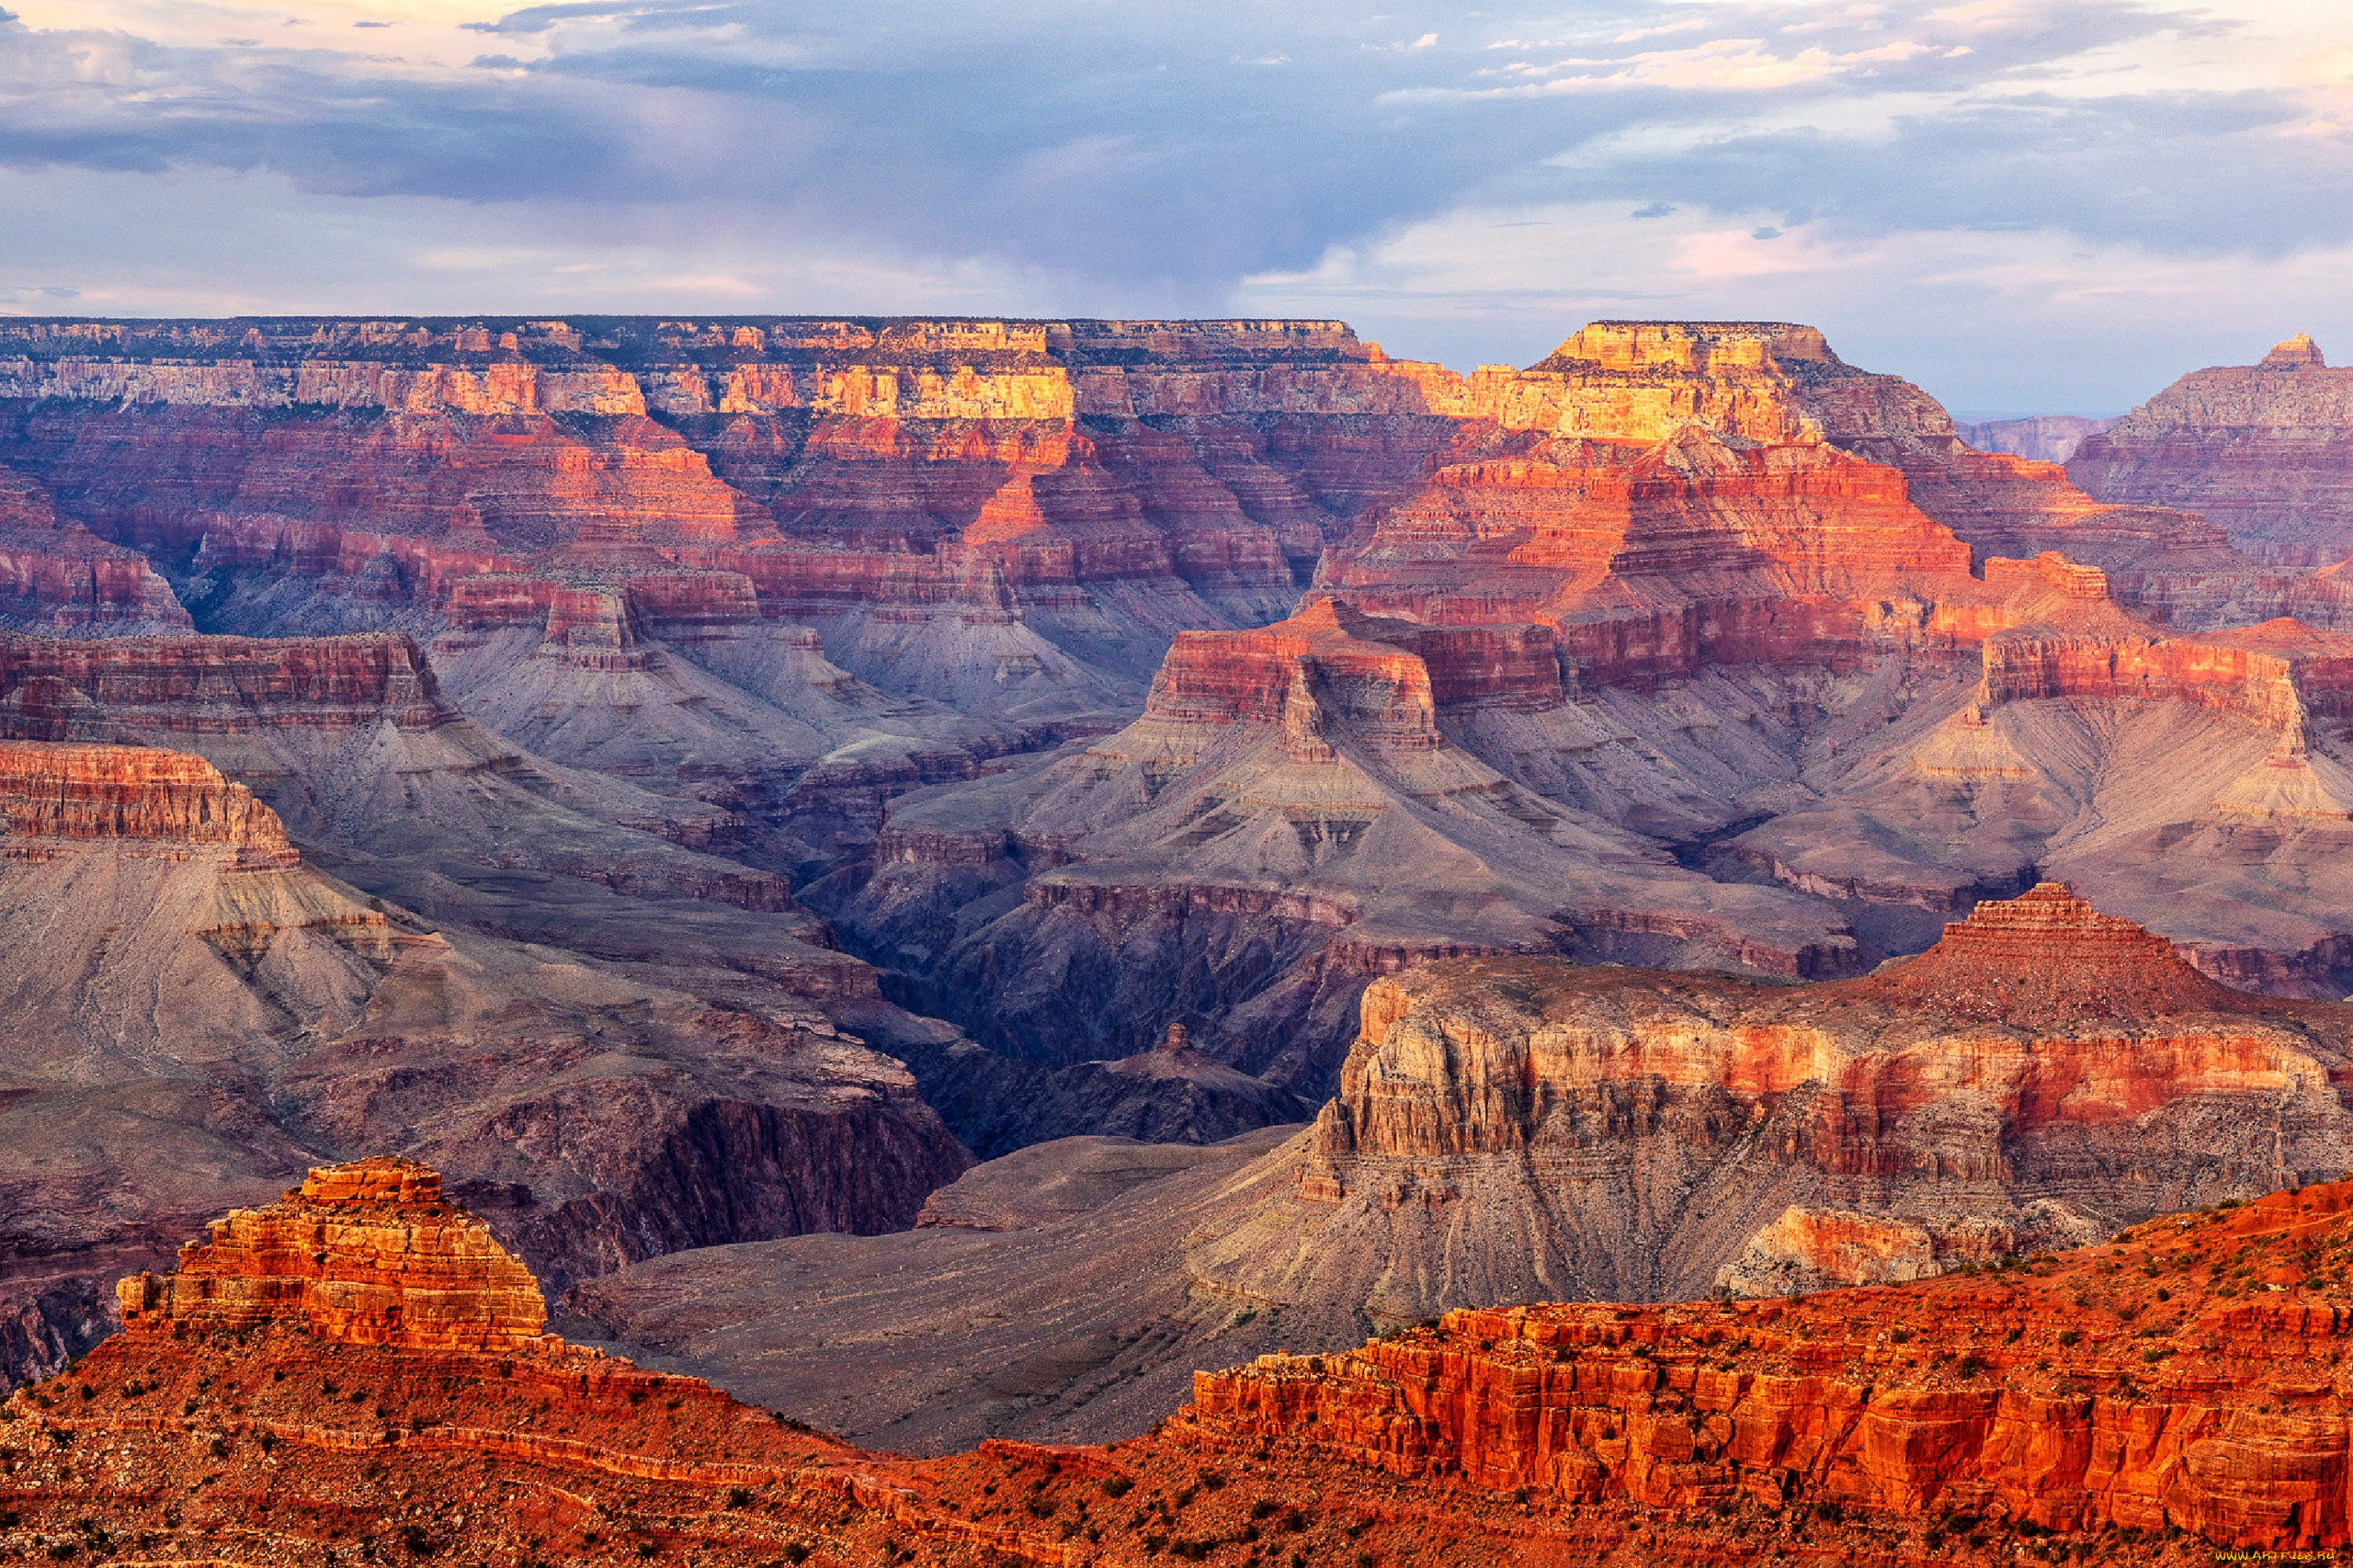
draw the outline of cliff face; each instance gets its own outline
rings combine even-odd
[[[2106,431],[2086,438],[2068,460],[2070,476],[2089,492],[2113,502],[2185,507],[2202,513],[2250,556],[2285,567],[2313,567],[2336,562],[2353,551],[2353,371],[2329,368],[2311,338],[2301,335],[2279,345],[2256,366],[2211,368],[2188,373]]]
[[[1927,1525],[1930,1555],[2040,1556],[2032,1540],[2050,1533],[2102,1536],[2102,1554],[2173,1561],[2164,1540],[2187,1533],[2204,1549],[2330,1549],[2347,1540],[2345,1391],[2326,1369],[2349,1320],[2342,1277],[2353,1190],[2342,1184],[2275,1193],[2253,1204],[2148,1222],[2102,1246],[1961,1278],[1777,1301],[1624,1310],[1565,1305],[1459,1312],[1342,1357],[1264,1357],[1255,1366],[1198,1376],[1195,1406],[1173,1432],[1211,1449],[1277,1445],[1297,1471],[1323,1462],[1380,1470],[1423,1484],[1526,1489],[1540,1517],[1619,1524],[1654,1562],[1718,1562],[1797,1527],[1845,1561],[1898,1554],[1884,1531]],[[1779,1512],[1779,1530],[1750,1513]]]
[[[1435,367],[1394,364],[1336,322],[1032,323],[765,318],[740,322],[438,322],[23,323],[0,332],[0,461],[20,462],[79,518],[167,563],[210,629],[253,631],[362,630],[404,613],[445,614],[473,575],[544,573],[546,554],[576,546],[644,545],[680,568],[740,573],[767,616],[817,624],[834,660],[891,691],[945,695],[938,676],[969,667],[986,678],[954,688],[962,709],[1067,718],[1131,701],[1174,630],[1274,619],[1345,517],[1411,478],[1462,416],[1459,382]]]
[[[151,840],[257,851],[260,862],[293,859],[282,825],[273,812],[201,758],[176,752],[83,744],[49,744],[0,742],[0,815],[10,834],[84,840]]]
[[[1814,918],[1804,898],[1714,882],[1679,869],[1622,827],[1546,799],[1487,765],[1458,736],[1484,727],[1537,745],[1588,749],[1608,736],[1565,699],[1556,644],[1545,627],[1438,627],[1372,618],[1322,598],[1263,631],[1184,634],[1174,645],[1140,722],[1080,751],[979,783],[915,793],[893,802],[871,876],[823,882],[807,893],[868,953],[924,976],[923,1000],[1007,1054],[1059,1062],[1131,1054],[1175,1014],[1216,1056],[1319,1094],[1338,1063],[1363,981],[1428,959],[1481,951],[1558,951],[1626,957],[1662,937],[1683,960],[1796,974],[1836,973],[1855,960],[1841,931]]]
[[[538,1266],[564,1281],[666,1248],[815,1229],[870,1231],[910,1223],[926,1193],[969,1163],[901,1069],[857,1045],[780,984],[747,1010],[731,1009],[548,947],[521,948],[458,927],[447,932],[320,871],[293,850],[276,814],[200,756],[157,748],[81,743],[0,743],[0,983],[12,999],[0,1076],[0,1372],[53,1368],[107,1329],[105,1278],[159,1256],[177,1232],[225,1203],[248,1199],[312,1156],[374,1147],[430,1153],[501,1214]],[[780,980],[792,962],[772,925],[763,949]],[[691,923],[676,922],[674,949],[695,940]]]
[[[1573,335],[1547,359],[1511,379],[1496,414],[1504,426],[1647,448],[1688,421],[1736,439],[1770,445],[1824,443],[1902,473],[1915,505],[1970,545],[1976,555],[2028,556],[2050,548],[2113,571],[2172,564],[2226,568],[2234,562],[2220,529],[2186,515],[2106,506],[2075,489],[2054,465],[1970,449],[1935,400],[1899,378],[1860,371],[1840,360],[1817,330],[1793,324],[1601,322]]]
[[[620,1564],[682,1551],[722,1565],[803,1559],[1132,1564],[1233,1553],[1451,1568],[1707,1562],[1805,1552],[1866,1564],[2103,1558],[2185,1565],[2217,1548],[2325,1550],[2346,1542],[2344,1401],[2316,1352],[2343,1335],[2347,1187],[2316,1187],[2144,1226],[2105,1247],[1953,1278],[1793,1300],[1628,1309],[1563,1305],[1466,1312],[1330,1357],[1274,1355],[1195,1379],[1193,1403],[1144,1436],[1099,1449],[991,1441],[960,1457],[921,1462],[864,1452],[686,1378],[651,1373],[539,1333],[530,1277],[416,1168],[377,1162],[328,1169],[185,1251],[177,1275],[124,1281],[127,1325],[67,1375],[17,1392],[4,1405],[15,1464],[0,1483],[9,1550],[214,1551],[232,1535],[244,1560],[275,1567],[335,1550]],[[281,1230],[322,1237],[324,1256],[266,1244]]]
[[[1362,1030],[1303,1155],[1297,1193],[1193,1247],[1189,1267],[1223,1288],[1276,1301],[1356,1302],[1381,1322],[1410,1322],[1441,1307],[1529,1299],[1679,1299],[1721,1288],[1765,1293],[1935,1272],[1954,1263],[2087,1240],[2183,1202],[2248,1195],[2337,1169],[2352,1139],[2346,1007],[2258,998],[2212,982],[2149,934],[2047,885],[2014,901],[1983,903],[1928,952],[1866,977],[1798,987],[1512,958],[1453,961],[1373,982],[1365,993]]]

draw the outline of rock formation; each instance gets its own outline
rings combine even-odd
[[[2158,930],[2219,979],[2288,994],[2343,996],[2348,978],[2343,901],[2353,890],[2339,875],[2353,783],[2340,759],[2347,636],[2283,619],[2225,631],[2165,634],[2088,594],[2052,602],[2031,622],[1993,634],[1981,646],[1979,684],[1911,709],[1877,734],[1856,733],[1801,775],[1818,798],[1722,840],[1713,851],[1719,874],[1756,874],[1838,899],[1859,933],[1902,951],[1976,898],[2047,874],[2067,878],[2107,908]]]
[[[1188,1265],[1202,1279],[1254,1299],[1358,1304],[1379,1323],[1409,1323],[1442,1307],[1560,1298],[1672,1300],[1723,1288],[1764,1293],[1912,1275],[2097,1237],[2168,1207],[2263,1191],[2341,1169],[2353,1153],[2346,1006],[2257,997],[2214,983],[2150,934],[2046,884],[2014,901],[1982,903],[1927,953],[1855,979],[1802,986],[1514,959],[1461,960],[1374,982],[1365,994],[1363,1029],[1302,1157],[1296,1193],[1212,1235],[1199,1227]]]
[[[2147,1224],[2108,1245],[1945,1279],[1786,1300],[1643,1308],[1561,1305],[1461,1312],[1332,1356],[1272,1355],[1195,1379],[1192,1403],[1143,1436],[1093,1449],[991,1440],[971,1453],[921,1462],[865,1452],[714,1391],[537,1335],[530,1277],[415,1168],[373,1162],[327,1170],[184,1252],[178,1275],[125,1281],[126,1326],[70,1371],[6,1401],[0,1548],[60,1560],[134,1551],[162,1562],[222,1551],[273,1568],[335,1553],[620,1563],[686,1555],[719,1565],[816,1561],[1141,1564],[1170,1558],[1459,1568],[1593,1568],[1612,1562],[1706,1564],[1804,1553],[1864,1564],[2108,1561],[2186,1564],[2223,1550],[2328,1550],[2347,1543],[2344,1401],[2320,1349],[2342,1336],[2353,1185],[2313,1187]]]
[[[1546,799],[1488,765],[1449,732],[1494,722],[1524,744],[1589,752],[1614,739],[1607,724],[1565,702],[1555,645],[1544,627],[1436,627],[1364,616],[1317,598],[1289,619],[1256,632],[1185,634],[1173,646],[1141,721],[1112,737],[972,784],[914,792],[892,802],[871,876],[823,881],[807,893],[869,957],[922,977],[921,1006],[957,1020],[1003,1054],[1056,1063],[1129,1054],[1145,1046],[1166,1017],[1190,1017],[1205,1050],[1243,1070],[1320,1095],[1339,1062],[1364,980],[1428,959],[1481,951],[1570,951],[1593,958],[1654,956],[1794,975],[1836,973],[1855,964],[1851,940],[1806,897],[1716,882],[1679,869],[1654,845],[1613,823]]]
[[[524,1265],[498,1245],[482,1221],[452,1212],[437,1171],[406,1160],[376,1157],[312,1171],[282,1201],[261,1210],[236,1210],[210,1225],[207,1241],[183,1245],[176,1270],[162,1278],[143,1272],[118,1283],[117,1294],[125,1329],[136,1336],[199,1340],[244,1335],[283,1324],[324,1340],[429,1351],[512,1352],[538,1347],[548,1318],[537,1282]]]
[[[969,1162],[899,1067],[860,1048],[810,1005],[773,993],[733,1008],[553,949],[444,929],[321,872],[295,851],[276,814],[202,757],[171,750],[76,742],[0,742],[0,993],[10,997],[0,1080],[0,1374],[53,1368],[107,1328],[106,1278],[166,1255],[172,1239],[209,1212],[269,1190],[308,1159],[371,1147],[428,1153],[504,1221],[541,1270],[564,1282],[665,1248],[819,1229],[875,1231],[911,1223],[926,1194]]]
[[[349,631],[449,613],[477,574],[538,580],[571,547],[647,546],[677,569],[736,574],[767,614],[819,626],[834,660],[889,690],[950,698],[959,709],[1071,719],[1131,703],[1175,630],[1273,619],[1347,517],[1417,473],[1425,453],[1450,438],[1461,402],[1456,380],[1435,367],[1394,364],[1336,322],[1031,323],[765,318],[707,324],[608,318],[585,330],[551,322],[23,323],[0,335],[0,458],[44,482],[74,517],[166,563],[210,628],[240,631]]]
[[[1828,1292],[1797,1300],[1621,1309],[1554,1305],[1462,1312],[1339,1357],[1278,1357],[1197,1379],[1195,1405],[1163,1438],[1229,1452],[1272,1449],[1296,1472],[1324,1461],[1529,1498],[1578,1543],[1561,1561],[1599,1561],[1612,1546],[1638,1544],[1645,1562],[1716,1562],[1809,1545],[1848,1562],[1909,1560],[1899,1533],[1923,1528],[1931,1558],[2050,1561],[2053,1536],[2092,1536],[2104,1558],[2188,1562],[2168,1541],[2192,1537],[2198,1551],[2338,1549],[2348,1538],[2342,1356],[2353,1187],[2339,1182],[2146,1222],[2106,1245],[1903,1287]]]
[[[2196,510],[2226,529],[2234,544],[2251,557],[2283,567],[2314,567],[2336,562],[2353,551],[2353,371],[2329,369],[2313,341],[2302,334],[2278,346],[2255,367],[2216,367],[2190,372],[2099,435],[2086,438],[2068,461],[2070,477],[2093,494],[2118,503],[2177,506]]]
[[[1074,1139],[1004,1155],[935,1197],[920,1233],[853,1242],[808,1237],[667,1255],[584,1284],[573,1304],[627,1346],[862,1438],[935,1452],[990,1431],[1055,1439],[1116,1437],[1207,1358],[1332,1351],[1444,1311],[1530,1301],[1754,1296],[1921,1278],[2093,1241],[2175,1204],[2241,1199],[2342,1168],[2353,1145],[2346,1006],[2255,997],[2213,982],[2146,931],[2049,886],[1980,908],[1927,953],[1866,976],[1805,985],[1502,957],[1442,962],[1372,982],[1338,1093],[1306,1136],[1156,1153],[1156,1172],[1115,1182],[1093,1175],[1097,1161],[1128,1171],[1147,1152]],[[901,1348],[913,1336],[931,1348],[911,1364]]]
[[[1192,1022],[1212,1055],[1316,1094],[1329,1086],[1364,980],[1417,959],[1478,951],[1537,952],[1823,977],[1920,948],[1944,915],[2023,886],[2071,813],[2052,799],[1998,845],[1991,811],[1922,844],[1881,811],[1893,767],[1861,767],[1893,741],[2026,697],[2006,665],[2063,632],[2086,652],[2163,642],[2135,596],[2221,579],[2248,565],[2194,516],[2102,506],[2046,464],[1972,450],[1916,388],[1846,366],[1813,330],[1782,324],[1595,323],[1527,371],[1483,370],[1450,394],[1462,428],[1420,484],[1366,509],[1291,617],[1262,629],[1178,633],[1135,725],[1052,759],[900,798],[874,850],[810,890],[858,952],[913,978],[915,994],[1003,1054],[1060,1062],[1136,1051],[1169,1015]],[[2264,918],[2217,892],[2176,935],[2213,944],[2217,965],[2261,966],[2222,951],[2279,950],[2284,985],[2326,991],[2330,932],[2305,913]],[[2221,671],[2172,681],[2119,678],[2108,701],[2200,701]],[[2221,939],[2251,918],[2268,927],[2259,941]],[[2232,662],[2181,643],[2165,656]]]

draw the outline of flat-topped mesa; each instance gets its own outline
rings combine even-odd
[[[1848,987],[1875,992],[1960,1019],[1995,1019],[2014,1023],[2050,1023],[2080,1018],[2149,1018],[2185,1013],[2258,1010],[2261,1000],[2222,985],[2193,968],[2167,940],[2130,921],[2101,914],[2064,883],[2045,881],[2014,900],[1981,902],[1963,921],[1948,924],[1937,946]]]
[[[1818,328],[1796,323],[1608,320],[1591,323],[1563,341],[1538,368],[1559,368],[1586,361],[1613,370],[1672,369],[1691,370],[1777,367],[1790,361],[1831,366],[1842,365]]]
[[[285,1323],[333,1342],[435,1350],[507,1352],[540,1346],[548,1316],[540,1287],[527,1267],[499,1245],[484,1226],[443,1195],[438,1172],[401,1158],[379,1157],[312,1170],[302,1184],[266,1209],[235,1210],[210,1224],[208,1239],[182,1246],[175,1273],[162,1277],[142,1273],[119,1282],[118,1292],[127,1334],[177,1339],[220,1337]]]
[[[238,851],[241,860],[266,865],[293,865],[298,858],[276,813],[201,756],[170,750],[110,744],[0,741],[0,817],[10,834],[50,838],[155,842],[184,846],[218,846]]]
[[[125,725],[144,733],[223,735],[275,728],[333,732],[391,723],[404,731],[428,731],[463,719],[443,697],[424,653],[407,635],[384,632],[283,639],[225,636],[146,637],[72,641],[0,633],[0,733],[38,740],[85,739],[119,733]]]

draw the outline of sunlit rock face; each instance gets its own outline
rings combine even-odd
[[[1276,619],[1347,518],[1416,476],[1468,413],[1461,381],[1435,366],[1394,363],[1337,322],[1008,322],[779,318],[714,324],[620,318],[577,327],[560,322],[28,323],[0,332],[0,452],[109,539],[144,550],[172,574],[209,629],[258,633],[479,621],[476,576],[633,588],[646,567],[731,575],[766,619],[818,627],[835,663],[892,693],[949,699],[957,709],[1066,722],[1131,706],[1175,631]]]
[[[1362,1030],[1301,1161],[1297,1193],[1193,1247],[1189,1266],[1231,1289],[1290,1300],[1348,1300],[1384,1321],[1411,1322],[1440,1307],[1544,1299],[1669,1300],[1722,1290],[1768,1293],[1909,1277],[2095,1238],[2181,1202],[2250,1195],[2336,1171],[2353,1152],[2353,1116],[2342,1096],[2353,1009],[2238,993],[2199,972],[2163,940],[2051,885],[1981,905],[1927,952],[1862,977],[1804,986],[1512,958],[1449,961],[1373,982],[1365,994]]]
[[[1165,1437],[1211,1449],[1261,1443],[1300,1469],[1320,1462],[1535,1500],[1538,1515],[1588,1508],[1614,1525],[1557,1561],[1597,1562],[1631,1538],[1649,1562],[1705,1562],[1756,1549],[1750,1508],[1806,1516],[1796,1530],[1852,1561],[1898,1561],[1906,1547],[1887,1537],[1942,1520],[1927,1539],[1931,1555],[2013,1560],[2044,1535],[2129,1530],[2114,1550],[2122,1560],[2165,1561],[2177,1535],[2238,1548],[2327,1549],[2347,1540],[2342,1394],[2307,1371],[2342,1333],[2351,1189],[2342,1183],[2273,1193],[2244,1210],[2164,1217],[2116,1238],[2119,1244],[2043,1256],[2026,1268],[1793,1300],[1625,1309],[1553,1305],[1461,1312],[1342,1356],[1266,1356],[1251,1366],[1197,1376],[1194,1405]]]

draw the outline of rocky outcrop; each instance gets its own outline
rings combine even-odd
[[[106,1278],[166,1256],[178,1233],[218,1208],[267,1196],[308,1159],[381,1147],[432,1156],[501,1219],[540,1271],[562,1283],[662,1249],[813,1229],[870,1231],[910,1224],[926,1193],[970,1162],[897,1065],[867,1051],[782,984],[742,981],[733,1008],[551,947],[519,947],[456,927],[444,930],[324,873],[293,850],[275,814],[199,756],[147,746],[6,742],[0,756],[0,987],[11,1000],[0,1075],[0,1374],[51,1369],[107,1329]],[[765,950],[779,981],[792,963],[770,929]],[[683,919],[662,934],[673,949],[704,939]]]
[[[1874,1562],[1902,1550],[1878,1530],[1926,1528],[1929,1555],[2036,1557],[2039,1538],[2124,1531],[2115,1552],[2169,1561],[2159,1536],[2242,1550],[2327,1550],[2347,1541],[2344,1391],[2325,1370],[2349,1322],[2343,1276],[2353,1187],[2337,1183],[2143,1224],[2109,1245],[1934,1281],[1779,1301],[1625,1310],[1560,1305],[1462,1312],[1339,1357],[1276,1357],[1197,1379],[1195,1404],[1168,1435],[1215,1451],[1274,1446],[1302,1472],[1319,1460],[1526,1496],[1543,1517],[1616,1517],[1654,1562],[1716,1562],[1759,1546],[1754,1511],[1814,1522],[1815,1545]]]
[[[2190,372],[2102,433],[2087,437],[2068,460],[2068,474],[2086,490],[2113,503],[2188,507],[2222,527],[2245,554],[2285,568],[2325,565],[2353,551],[2353,370],[2331,369],[2308,335],[2283,342],[2255,367],[2217,367]]]
[[[1828,445],[1901,473],[1912,504],[1964,540],[1977,556],[2029,556],[2051,548],[2111,571],[2181,566],[2228,568],[2236,562],[2219,528],[2177,512],[2104,505],[2076,489],[2055,465],[1968,448],[1941,407],[1908,381],[1848,367],[1814,328],[1786,323],[1600,322],[1572,335],[1551,357],[1496,388],[1496,417],[1505,427],[1648,448],[1688,422],[1741,443]]]
[[[451,702],[415,642],[397,632],[295,639],[200,637],[67,641],[0,635],[0,733],[38,740],[131,743],[196,751],[265,799],[313,854],[330,854],[340,875],[439,921],[459,920],[527,938],[580,947],[608,924],[619,934],[642,932],[645,903],[699,902],[764,919],[714,933],[713,941],[770,953],[769,971],[782,975],[786,952],[798,952],[809,990],[871,989],[871,980],[845,979],[816,923],[795,906],[785,877],[709,851],[732,847],[748,830],[742,816],[700,801],[654,794],[612,776],[558,767],[494,734]],[[712,913],[702,923],[725,926],[734,915]]]
[[[2048,597],[2022,624],[1989,636],[1981,646],[1979,684],[1919,704],[1881,733],[1857,733],[1800,774],[1817,798],[1730,836],[1715,852],[1719,874],[1754,873],[1837,899],[1859,935],[1902,950],[1932,936],[1934,920],[2046,873],[2069,879],[2109,908],[2165,935],[2219,978],[2287,994],[2343,995],[2340,844],[2353,782],[2334,749],[2344,701],[2343,635],[2283,619],[2222,631],[2166,634],[2093,597]]]
[[[2148,933],[2047,885],[2013,901],[1983,903],[1927,953],[1860,978],[1795,987],[1504,958],[1446,963],[1375,983],[1365,994],[1363,1029],[1306,1153],[1296,1197],[1194,1246],[1190,1266],[1224,1288],[1279,1300],[1358,1301],[1379,1321],[1411,1322],[1439,1307],[1530,1299],[1676,1299],[1741,1282],[1831,1281],[1881,1259],[1893,1277],[2093,1237],[2183,1202],[2247,1195],[2336,1170],[2348,1153],[2347,1008],[2260,998],[2219,985]]]
[[[233,784],[202,758],[177,752],[106,745],[0,742],[0,817],[10,834],[87,840],[148,840],[198,846],[224,846],[260,853],[244,858],[261,863],[291,863],[294,858],[279,820],[242,785]]]
[[[131,1336],[203,1339],[248,1335],[283,1323],[323,1339],[350,1344],[494,1353],[536,1348],[548,1316],[536,1281],[525,1267],[493,1240],[486,1226],[457,1210],[443,1196],[439,1173],[413,1162],[379,1157],[313,1170],[279,1202],[259,1210],[237,1210],[211,1224],[207,1241],[183,1245],[175,1271],[160,1278],[145,1272],[119,1281],[117,1291],[125,1329]]]

